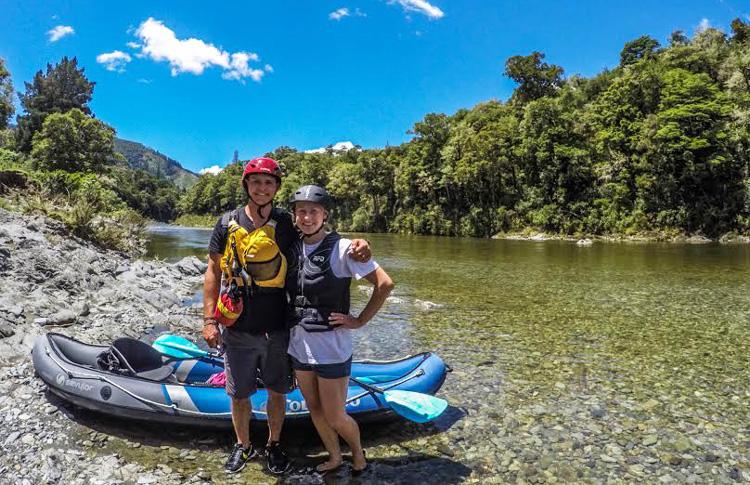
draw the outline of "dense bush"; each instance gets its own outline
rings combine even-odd
[[[393,148],[305,154],[284,146],[269,154],[285,165],[287,176],[277,199],[282,204],[296,186],[308,183],[324,184],[338,201],[334,220],[341,229],[487,237],[499,231],[541,230],[567,234],[658,234],[700,233],[710,236],[750,230],[750,26],[735,19],[732,37],[710,28],[690,39],[675,31],[666,49],[646,35],[625,44],[619,66],[588,79],[577,76],[563,79],[563,68],[544,62],[544,53],[508,58],[505,73],[519,84],[509,102],[490,101],[451,115],[430,113],[412,127],[412,141]],[[216,214],[247,201],[239,186],[241,164],[234,164],[218,175],[205,175],[179,202],[182,213]]]

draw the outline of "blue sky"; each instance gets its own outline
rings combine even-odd
[[[63,55],[77,56],[88,77],[97,83],[91,105],[96,116],[114,127],[120,137],[144,143],[174,158],[191,170],[228,163],[235,148],[244,160],[285,144],[304,151],[346,140],[369,148],[398,144],[409,139],[408,130],[428,112],[451,113],[489,99],[508,99],[514,84],[501,75],[508,56],[543,51],[547,61],[562,66],[567,74],[591,75],[617,64],[623,43],[646,33],[666,44],[670,32],[680,29],[690,35],[706,24],[727,31],[733,17],[750,20],[750,0],[675,1],[619,1],[383,0],[199,2],[180,1],[74,2],[0,0],[0,56],[6,60],[17,91],[49,62],[57,62]]]

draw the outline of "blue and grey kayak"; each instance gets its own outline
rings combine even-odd
[[[206,383],[211,376],[224,370],[223,361],[219,356],[179,359],[161,354],[145,343],[132,339],[118,339],[120,346],[90,345],[58,333],[48,333],[37,338],[32,351],[34,365],[37,373],[53,393],[70,402],[84,408],[124,418],[169,423],[215,427],[231,427],[230,401],[223,387]],[[391,361],[355,361],[352,365],[352,376],[383,390],[404,390],[434,395],[442,386],[449,368],[440,357],[431,351]],[[347,412],[360,422],[376,421],[391,418],[394,414],[379,394],[361,387],[352,381],[349,386],[346,405]],[[309,413],[299,389],[287,394],[286,413],[288,420],[300,421],[309,420]],[[267,393],[261,386],[251,398],[254,420],[265,421]],[[122,369],[112,369],[112,347],[123,351],[114,353],[121,357],[129,352],[134,363],[124,365]]]

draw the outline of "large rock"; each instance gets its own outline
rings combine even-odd
[[[76,313],[69,309],[64,309],[45,319],[44,325],[69,325],[75,322],[77,317]]]
[[[194,276],[199,275],[204,273],[207,265],[194,256],[190,256],[182,259],[174,264],[179,269],[181,273],[187,276]]]
[[[4,324],[0,324],[0,339],[10,337],[14,335],[15,331],[13,327],[9,324],[3,323]]]

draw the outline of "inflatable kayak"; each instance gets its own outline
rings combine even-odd
[[[128,338],[117,339],[111,346],[90,345],[60,334],[48,333],[37,338],[32,351],[33,361],[37,373],[53,393],[81,407],[124,418],[170,423],[215,427],[231,427],[230,401],[223,387],[207,383],[212,376],[223,371],[223,360],[216,356],[177,358],[159,352],[144,342]],[[393,416],[393,412],[381,395],[371,389],[410,391],[433,395],[441,388],[449,368],[436,353],[428,352],[390,361],[355,361],[352,365],[352,376],[370,384],[362,386],[351,381],[347,398],[347,412],[360,422],[383,420]],[[299,388],[287,395],[286,419],[300,421],[310,418]],[[251,398],[254,420],[266,421],[266,390],[261,387]]]

